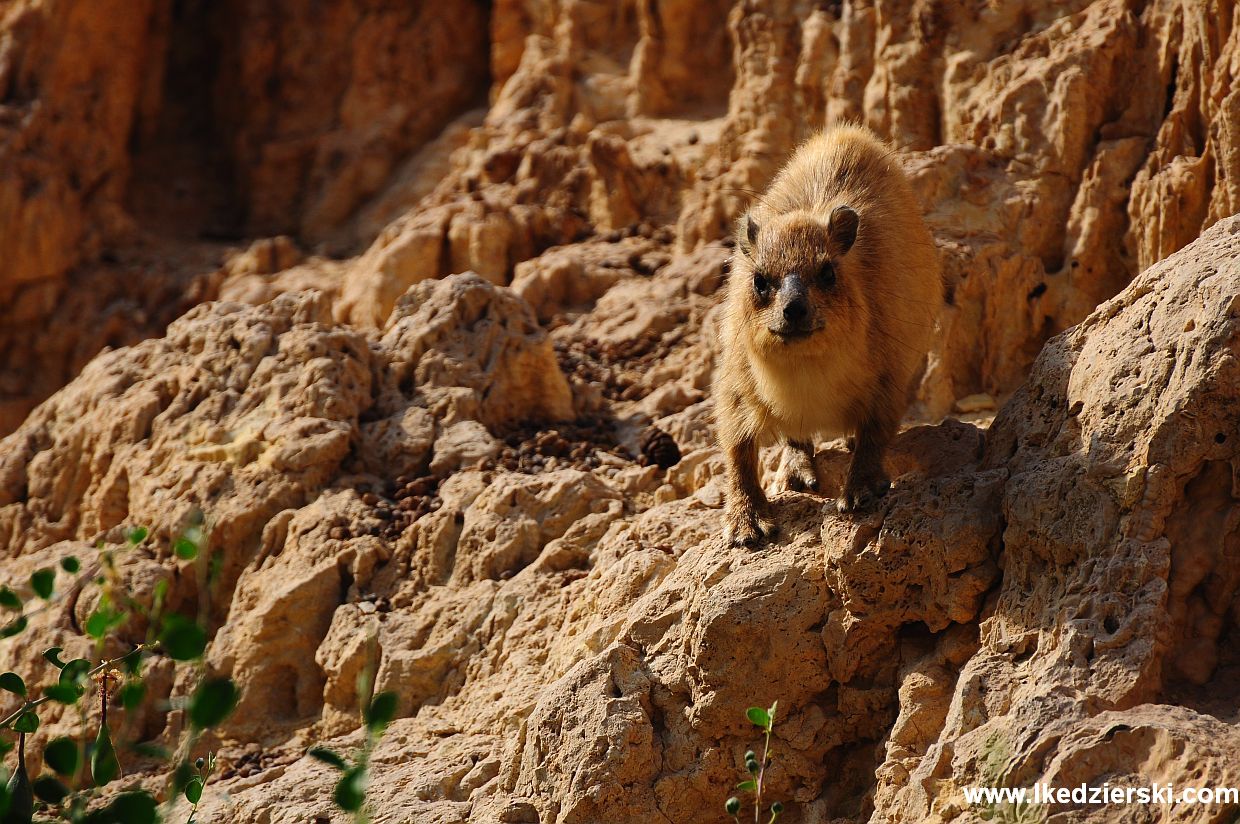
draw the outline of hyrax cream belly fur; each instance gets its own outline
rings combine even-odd
[[[719,437],[729,469],[725,530],[731,543],[755,546],[776,528],[757,474],[757,447],[763,440],[782,439],[791,447],[787,483],[794,489],[819,488],[812,457],[814,437],[855,434],[855,451],[838,504],[843,512],[867,508],[884,495],[890,484],[882,465],[883,454],[909,403],[913,380],[922,368],[944,297],[934,244],[908,182],[889,149],[865,128],[840,125],[814,137],[799,149],[759,201],[739,222],[721,336],[722,351],[714,388]]]

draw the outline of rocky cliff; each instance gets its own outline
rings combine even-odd
[[[791,821],[1229,820],[1222,806],[1144,809],[1074,805],[1029,809],[968,807],[959,788],[976,783],[1240,785],[1236,700],[1240,531],[1240,217],[1240,135],[1234,85],[1240,40],[1234,4],[1193,2],[586,2],[402,3],[16,2],[0,15],[0,432],[0,567],[9,582],[65,557],[123,544],[129,526],[150,525],[151,540],[117,555],[118,574],[139,603],[167,581],[169,604],[209,615],[208,667],[241,685],[241,707],[213,740],[225,769],[200,815],[221,822],[332,820],[331,769],[303,755],[308,744],[358,742],[357,675],[374,661],[377,686],[399,694],[398,718],[374,755],[371,797],[377,822],[716,822],[755,740],[743,709],[779,699],[771,786]],[[799,140],[830,118],[865,121],[898,148],[934,231],[952,296],[909,423],[890,457],[896,487],[877,513],[848,519],[814,495],[780,495],[786,538],[760,553],[725,548],[719,536],[721,458],[713,444],[709,390],[719,289],[727,275],[727,227]],[[30,674],[44,647],[90,652],[80,627],[101,594],[89,581],[0,648],[4,668]],[[205,591],[170,542],[193,511],[204,511],[219,572]],[[156,702],[133,722],[147,739],[174,741],[182,720]],[[189,676],[157,658],[148,681],[159,697],[183,695]],[[843,472],[845,445],[825,443],[818,457],[827,478]],[[45,720],[50,735],[76,719]]]

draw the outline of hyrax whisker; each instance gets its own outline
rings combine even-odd
[[[751,193],[755,202],[737,224],[714,387],[718,435],[730,470],[725,519],[729,539],[736,545],[755,546],[774,531],[772,510],[756,477],[756,449],[759,441],[778,440],[803,445],[823,436],[855,435],[857,444],[840,498],[840,510],[851,511],[873,505],[890,486],[881,459],[906,409],[913,380],[925,362],[945,295],[935,246],[895,152],[862,126],[834,127],[801,145],[764,194]],[[798,483],[811,487],[804,474],[814,471],[803,464]]]

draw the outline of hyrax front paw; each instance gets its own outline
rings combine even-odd
[[[762,517],[753,509],[738,509],[727,513],[725,517],[725,539],[730,546],[757,549],[765,540],[774,538],[778,530],[773,521]]]
[[[867,477],[860,477],[850,476],[846,483],[838,504],[839,511],[847,513],[857,513],[866,511],[872,508],[883,498],[890,488],[891,484],[889,479],[883,474]]]

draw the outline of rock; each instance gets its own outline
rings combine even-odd
[[[1195,580],[1228,581],[1222,547],[1183,538],[1180,525],[1209,522],[1209,515],[1173,513],[1192,500],[1214,512],[1231,511],[1205,493],[1219,462],[1233,461],[1235,358],[1223,354],[1235,341],[1240,219],[1232,219],[1156,269],[1077,328],[1053,340],[1025,387],[1002,410],[984,447],[976,429],[962,423],[909,429],[892,448],[897,483],[878,514],[856,521],[839,517],[818,498],[792,494],[777,498],[787,535],[775,548],[756,554],[725,549],[718,540],[718,510],[688,496],[629,515],[606,507],[593,527],[569,503],[620,500],[586,475],[500,476],[465,507],[443,593],[411,581],[382,630],[381,682],[395,686],[405,702],[390,741],[452,741],[496,760],[494,777],[460,790],[465,772],[428,754],[376,768],[380,787],[412,781],[430,816],[521,809],[517,820],[708,820],[756,740],[742,713],[747,705],[780,700],[771,788],[795,816],[920,822],[933,810],[964,810],[960,786],[993,781],[1099,782],[1117,774],[1183,776],[1187,763],[1223,763],[1235,737],[1208,714],[1211,677],[1198,652],[1175,663],[1188,638],[1220,638],[1208,606],[1189,607]],[[340,686],[357,670],[360,647],[344,660],[327,651],[357,635],[362,613],[342,608],[319,656]],[[1184,760],[1154,764],[1146,759],[1148,740],[1179,742]],[[334,729],[345,730],[351,698],[332,685]],[[270,792],[316,780],[300,770],[261,788]],[[233,793],[233,810],[257,810],[257,788]],[[1190,547],[1202,559],[1179,567],[1169,557]],[[1188,369],[1168,369],[1171,343]],[[1102,746],[1106,730],[1122,730],[1120,744]],[[1063,612],[1073,599],[1091,612]],[[1135,390],[1165,380],[1162,393]],[[508,580],[504,572],[538,558]],[[1134,322],[1151,336],[1132,338]],[[445,724],[453,733],[426,737]]]
[[[351,448],[357,415],[370,404],[372,354],[362,337],[326,326],[327,303],[311,295],[284,296],[257,310],[234,304],[203,305],[172,325],[167,336],[96,358],[76,383],[39,408],[10,439],[0,458],[0,541],[14,555],[30,552],[73,535],[118,536],[123,525],[159,523],[164,541],[195,508],[210,512],[213,539],[223,555],[222,576],[232,585],[268,522],[279,511],[303,503],[332,478]]]
[[[498,457],[504,445],[491,435],[485,426],[475,421],[461,421],[446,428],[437,438],[434,443],[434,457],[429,466],[430,472],[436,476],[445,477],[460,469],[476,466]]]
[[[554,421],[572,418],[572,397],[545,333],[537,324],[528,306],[509,292],[498,289],[472,273],[417,285],[399,301],[386,325],[380,343],[393,356],[385,375],[385,392],[390,395],[415,391],[438,420],[445,423],[474,417],[489,426],[531,419]]]
[[[658,249],[658,245],[644,239],[626,239],[614,244],[579,244],[551,249],[539,257],[516,265],[512,289],[532,306],[540,321],[548,321],[557,314],[573,310],[588,309],[613,286],[624,278],[639,275],[631,268],[634,261],[640,265],[642,253]]]
[[[366,469],[376,475],[394,477],[406,476],[417,477],[428,471],[436,441],[435,419],[425,407],[411,404],[382,419],[361,424],[360,430]]]
[[[918,744],[925,756],[908,775],[906,789],[891,792],[885,820],[922,821],[933,805],[948,804],[957,784],[981,783],[998,747],[1004,780],[1018,786],[1056,774],[1097,746],[1085,732],[1104,715],[1170,714],[1188,748],[1215,745],[1189,732],[1211,689],[1225,655],[1219,644],[1235,575],[1227,563],[1222,520],[1236,510],[1224,480],[1234,462],[1238,379],[1236,297],[1240,292],[1240,218],[1219,223],[1192,246],[1155,267],[1073,329],[1049,342],[1026,385],[1003,407],[992,426],[983,466],[1002,467],[1011,475],[1003,496],[1003,577],[992,616],[982,623],[979,651],[960,667],[944,725]],[[1146,775],[1143,752],[1108,747],[1109,775]],[[924,791],[930,775],[952,776],[935,794]],[[1092,780],[1103,775],[1092,766],[1071,779]],[[1062,683],[1073,683],[1071,694],[1056,692]],[[1177,698],[1188,708],[1161,706]]]
[[[1238,36],[1229,10],[1199,2],[795,3],[791,0],[422,4],[58,3],[19,0],[0,24],[0,434],[0,563],[1,578],[29,597],[29,574],[76,556],[82,577],[57,572],[58,599],[0,648],[0,667],[42,684],[47,646],[90,657],[98,652],[79,629],[111,585],[146,605],[167,581],[169,610],[207,616],[207,671],[237,680],[241,710],[206,742],[228,766],[197,813],[203,821],[331,820],[336,773],[303,753],[319,742],[351,755],[361,746],[359,675],[398,695],[397,717],[372,754],[369,799],[375,821],[716,822],[759,739],[744,710],[779,700],[768,789],[790,824],[1014,819],[1016,809],[968,809],[961,788],[981,784],[1236,784],[1236,649],[1237,297],[1240,293],[1234,79]],[[845,519],[825,496],[775,494],[782,537],[757,553],[728,549],[718,536],[725,464],[714,442],[710,389],[732,225],[797,143],[825,121],[862,121],[890,140],[914,183],[943,261],[945,309],[911,417],[887,456],[894,488],[873,512]],[[175,745],[197,670],[156,655],[147,664],[150,703],[125,720],[142,740]],[[170,545],[199,516],[220,574],[206,590]],[[1129,820],[1131,808],[1062,804],[1031,812],[1074,821]],[[51,705],[29,754],[36,769],[47,737],[78,733],[77,717]],[[843,439],[817,445],[823,484],[837,486],[851,457]],[[109,655],[146,636],[136,619],[104,647]],[[938,419],[1007,398],[994,418]],[[1219,820],[1220,807],[1176,808],[1184,820]],[[772,492],[781,453],[768,447],[760,459]],[[135,781],[161,786],[153,766],[125,763]],[[125,533],[139,523],[151,536],[131,547]]]
[[[960,398],[955,401],[954,407],[956,411],[963,413],[970,413],[984,411],[989,411],[995,408],[995,399],[986,393],[979,393]]]
[[[308,10],[294,3],[257,10],[243,3],[106,2],[71,11],[46,0],[24,0],[6,12],[0,31],[8,45],[0,70],[0,134],[0,245],[7,263],[0,277],[0,367],[27,378],[0,386],[0,433],[12,431],[35,404],[76,374],[97,351],[162,333],[168,322],[216,293],[202,279],[219,265],[206,262],[224,251],[218,243],[203,254],[186,255],[200,237],[293,233],[304,242],[330,241],[346,250],[373,237],[356,235],[348,222],[364,201],[382,191],[401,162],[437,135],[445,122],[485,98],[488,56],[485,3],[469,2],[452,9],[411,10],[399,3],[346,2],[329,9]],[[58,343],[32,343],[31,335],[53,321],[61,324]],[[181,243],[150,253],[151,237],[174,236]],[[274,265],[291,266],[287,255]]]
[[[65,284],[58,283],[75,264],[99,252],[109,233],[124,227],[119,208],[131,162],[127,146],[140,93],[140,74],[156,55],[157,43],[149,29],[154,3],[109,0],[86,9],[67,9],[51,3],[26,0],[6,10],[3,28],[8,44],[0,81],[5,106],[0,127],[5,136],[0,159],[0,248],[5,249],[6,267],[0,282],[0,303],[5,309],[2,326],[48,319]],[[90,130],[79,129],[81,122],[94,124]]]
[[[596,244],[630,239],[693,255],[717,242],[794,146],[827,119],[860,119],[902,150],[939,241],[953,302],[919,394],[926,418],[948,413],[953,399],[981,392],[1003,397],[1020,383],[1045,339],[1079,321],[1134,277],[1234,210],[1235,136],[1229,126],[1233,41],[1205,4],[1034,3],[1018,15],[955,6],[911,9],[764,0],[738,9],[714,0],[599,13],[587,4],[502,3],[492,12],[489,44],[483,4],[468,2],[454,14],[348,2],[331,11],[251,10],[234,3],[167,8],[144,4],[69,16],[43,0],[23,0],[4,25],[15,46],[4,83],[20,89],[1,127],[11,131],[10,219],[0,247],[13,252],[7,280],[0,281],[0,357],[8,374],[0,391],[0,431],[8,431],[101,349],[155,335],[190,306],[219,294],[221,243],[159,247],[151,238],[289,233],[306,250],[320,243],[335,255],[370,249],[342,265],[297,266],[289,277],[226,276],[225,297],[257,302],[314,285],[334,297],[336,318],[381,328],[399,296],[420,280],[473,270],[496,284],[516,283],[545,321],[564,303],[585,311],[612,283],[613,273],[595,268]],[[49,318],[60,319],[56,341],[29,342]],[[85,135],[61,132],[66,122],[107,123]],[[472,108],[483,100],[489,62],[493,82],[487,111]],[[91,95],[75,94],[74,77],[90,77]],[[186,170],[170,186],[168,167]],[[59,49],[80,39],[91,48]]]
[[[237,711],[219,733],[248,741],[282,726],[293,730],[318,716],[324,704],[324,669],[305,652],[318,648],[328,634],[341,597],[349,598],[347,581],[366,580],[376,564],[386,560],[390,550],[375,537],[365,536],[346,541],[327,540],[328,524],[337,519],[362,520],[365,509],[354,493],[327,493],[311,505],[279,514],[264,533],[262,549],[251,559],[236,584],[230,608],[237,618],[224,624],[216,635],[207,661],[213,671],[230,676],[242,687]]]
[[[226,265],[230,275],[264,275],[278,273],[299,263],[303,257],[292,238],[282,235],[277,237],[260,239],[251,244],[243,253],[230,259]]]

